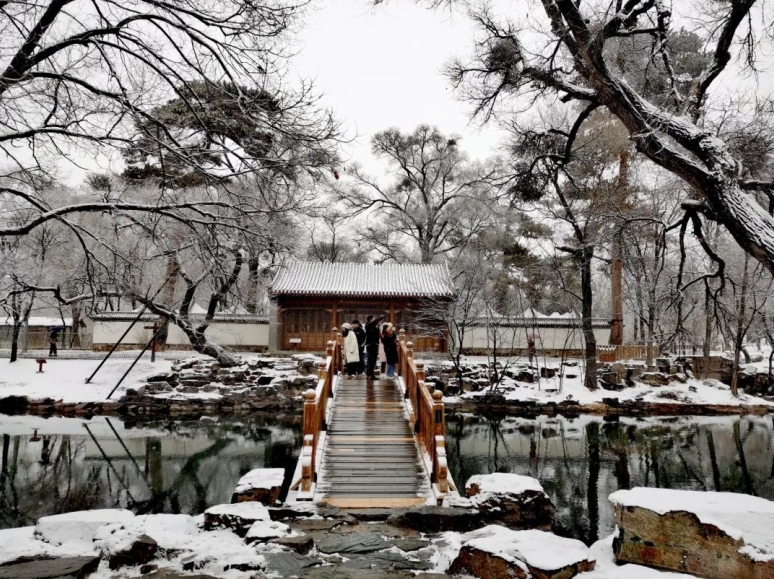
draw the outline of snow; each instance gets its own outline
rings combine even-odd
[[[37,373],[38,366],[34,359],[20,359],[13,363],[9,363],[5,360],[0,360],[0,398],[13,395],[26,396],[31,399],[50,398],[74,403],[106,400],[108,395],[131,364],[132,359],[108,360],[89,385],[84,382],[99,365],[100,360],[82,360],[49,358],[43,373]],[[158,360],[154,363],[144,358],[138,362],[111,399],[116,400],[121,397],[127,388],[135,388],[147,377],[154,374],[170,371],[172,362],[167,360]]]
[[[63,319],[59,317],[30,316],[27,323],[28,327],[63,327]],[[13,318],[10,315],[5,318],[0,320],[0,325],[7,326],[12,326],[14,322]],[[72,317],[64,317],[64,324],[67,328],[72,326]]]
[[[251,471],[241,477],[235,489],[235,493],[241,493],[253,489],[270,489],[274,487],[281,487],[284,480],[285,473],[285,469],[281,468],[259,468]]]
[[[95,555],[94,546],[86,542],[79,543],[69,543],[63,546],[55,545],[39,540],[35,535],[35,526],[0,530],[0,565],[24,558],[51,558]]]
[[[479,495],[490,494],[520,494],[526,491],[534,491],[544,493],[544,489],[538,480],[534,478],[511,473],[493,473],[484,475],[475,475],[469,478],[466,484],[466,490],[476,484],[479,489]]]
[[[61,417],[53,416],[47,418],[33,415],[11,416],[3,415],[0,421],[0,434],[7,434],[11,436],[27,436],[38,430],[39,435],[86,435],[86,425],[95,437],[108,437],[113,438],[115,435],[109,425],[113,426],[123,439],[134,438],[144,438],[150,436],[166,436],[166,431],[148,428],[127,428],[123,420],[101,416],[96,416],[90,419]]]
[[[515,531],[498,525],[491,525],[461,536],[462,545],[492,554],[517,565],[527,571],[526,565],[546,571],[558,570],[585,560],[593,559],[588,548],[580,541],[557,536],[549,532],[534,530]]]
[[[130,511],[123,509],[97,509],[86,511],[77,511],[63,514],[41,517],[35,527],[35,536],[41,540],[57,546],[62,545],[70,545],[74,543],[84,545],[91,545],[94,536],[98,529],[104,525],[112,523],[130,523],[135,515]]]
[[[714,525],[736,540],[742,540],[747,544],[738,551],[759,562],[774,560],[774,502],[757,497],[735,493],[690,491],[638,487],[630,490],[621,490],[610,495],[609,499],[612,504],[624,507],[639,507],[653,511],[661,515],[671,512],[689,512],[695,514],[703,524]]]
[[[261,520],[266,521],[270,520],[268,509],[260,503],[256,502],[240,502],[242,503],[224,504],[218,505],[208,508],[204,513],[208,515],[240,517],[244,519],[257,521]]]
[[[612,544],[616,534],[614,533],[608,537],[593,544],[589,550],[592,556],[596,561],[595,570],[577,575],[581,579],[690,579],[695,576],[683,573],[674,573],[632,564],[618,565],[615,561]]]
[[[250,528],[245,537],[246,542],[265,541],[269,539],[283,537],[290,535],[290,527],[283,523],[275,521],[256,521]]]
[[[604,398],[616,399],[622,402],[631,401],[642,401],[646,403],[658,403],[737,406],[744,405],[774,406],[774,402],[740,392],[738,397],[733,396],[728,387],[715,380],[705,381],[689,378],[686,383],[674,382],[666,386],[655,387],[635,380],[635,385],[619,391],[610,391],[600,388],[591,392],[583,384],[583,368],[580,364],[576,366],[562,366],[560,358],[547,358],[539,357],[538,362],[540,367],[557,368],[557,375],[552,378],[541,378],[533,383],[522,382],[504,376],[497,392],[510,401],[534,401],[539,403],[558,402],[573,400],[583,405],[602,404]],[[466,392],[457,397],[444,397],[444,402],[449,404],[486,395],[489,391],[485,389],[477,392]],[[465,356],[461,362],[465,365],[485,365],[489,362],[485,356]],[[527,369],[528,365],[525,357],[513,360],[508,369]],[[435,360],[423,360],[427,367],[438,367],[439,362]],[[569,363],[578,359],[568,359]],[[446,366],[446,360],[440,364]]]

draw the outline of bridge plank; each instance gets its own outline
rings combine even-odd
[[[322,464],[323,480],[320,490],[326,503],[344,508],[367,508],[376,507],[393,508],[425,504],[430,493],[430,484],[419,457],[416,443],[407,419],[401,392],[393,380],[379,380],[369,383],[364,379],[340,379],[336,388]]]

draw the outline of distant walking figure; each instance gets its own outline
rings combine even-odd
[[[57,345],[59,329],[58,327],[52,327],[49,332],[49,356],[58,356]]]
[[[359,373],[361,360],[360,355],[360,350],[356,336],[350,324],[346,323],[342,325],[342,335],[343,339],[342,356],[345,365],[346,375],[353,376]]]
[[[397,334],[394,326],[390,323],[388,323],[386,328],[383,332],[382,337],[382,341],[384,349],[386,361],[386,374],[388,378],[395,378],[395,367],[398,362],[398,355]]]
[[[375,367],[377,362],[379,349],[380,335],[379,324],[384,318],[384,314],[376,319],[373,315],[369,315],[366,320],[365,328],[366,338],[365,343],[366,349],[367,363],[366,374],[367,378],[373,380],[375,377]]]

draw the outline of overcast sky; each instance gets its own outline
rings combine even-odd
[[[474,157],[487,157],[503,137],[494,127],[481,127],[470,122],[468,105],[456,100],[448,81],[442,74],[443,65],[454,55],[469,54],[475,29],[464,14],[450,14],[448,10],[430,10],[409,0],[396,0],[374,8],[367,0],[318,1],[318,7],[307,19],[307,24],[300,35],[301,49],[294,61],[299,75],[314,79],[318,89],[324,91],[324,99],[344,122],[348,135],[357,138],[346,153],[349,158],[371,166],[369,138],[373,133],[395,126],[407,132],[424,123],[435,125],[444,133],[457,133],[463,137],[461,145]],[[497,6],[506,9],[525,2],[501,0]]]
[[[348,134],[357,140],[345,151],[349,159],[363,162],[372,173],[381,170],[370,157],[369,137],[375,132],[394,126],[409,132],[421,123],[436,125],[444,132],[461,134],[461,146],[474,157],[483,158],[493,153],[505,136],[493,126],[482,127],[470,121],[470,106],[458,100],[442,72],[443,65],[453,56],[465,56],[471,53],[475,27],[463,12],[450,13],[448,9],[431,10],[413,0],[393,0],[374,8],[369,0],[317,0],[317,7],[306,19],[307,24],[300,34],[300,51],[294,61],[297,72],[303,77],[315,79],[317,88],[324,92],[324,100],[344,122]],[[774,86],[774,70],[772,54],[762,54],[762,67],[757,77],[740,77],[738,63],[732,63],[713,87],[713,93],[736,92],[750,97],[751,92],[771,93]],[[495,12],[508,17],[527,28],[545,19],[538,2],[526,0],[489,0]],[[691,0],[674,1],[674,26],[697,27]]]

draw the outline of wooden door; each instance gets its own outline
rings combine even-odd
[[[316,308],[291,308],[283,311],[283,349],[292,350],[317,351],[324,351],[330,336],[331,317],[332,313],[330,309]]]

